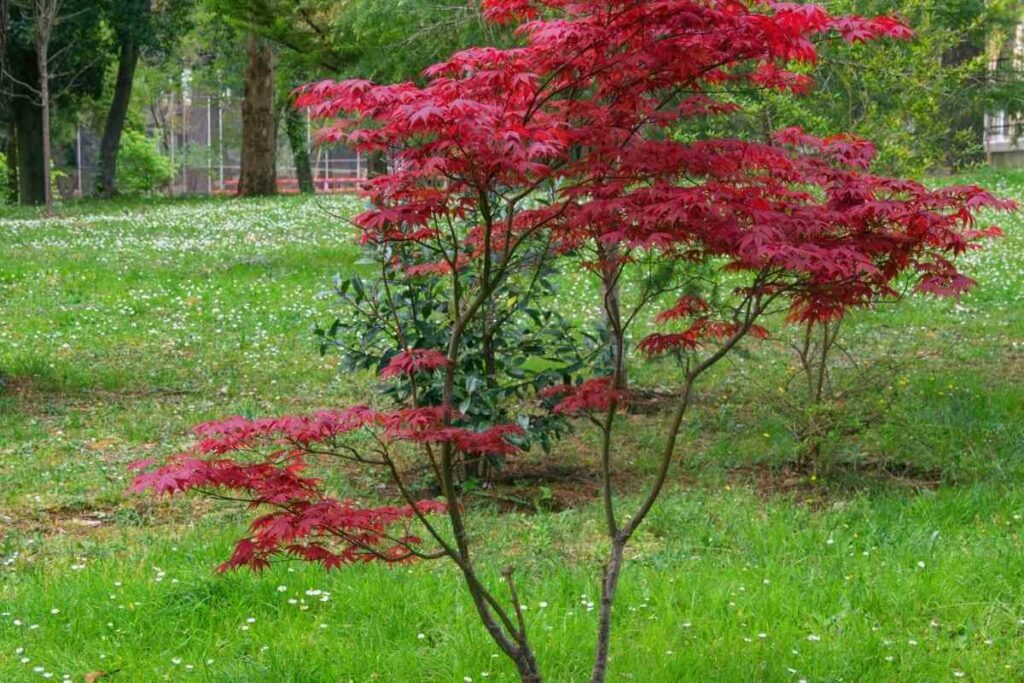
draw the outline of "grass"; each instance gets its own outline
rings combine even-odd
[[[111,681],[512,681],[513,673],[477,623],[461,583],[446,564],[351,568],[329,574],[304,565],[279,566],[262,575],[214,573],[246,523],[242,512],[194,500],[155,503],[125,497],[128,461],[179,449],[194,423],[229,414],[278,414],[363,399],[371,385],[364,376],[340,376],[331,357],[319,358],[309,327],[337,313],[324,291],[335,273],[356,269],[357,251],[342,218],[358,208],[351,198],[287,198],[259,201],[168,201],[71,204],[49,221],[21,209],[0,220],[0,363],[6,382],[0,397],[0,681],[81,680],[87,672],[116,671]],[[792,364],[780,338],[716,371],[689,426],[671,489],[637,540],[624,576],[613,641],[612,681],[1012,681],[1024,667],[1024,341],[1024,220],[1015,216],[1000,220],[1009,236],[969,259],[981,286],[959,302],[920,299],[853,316],[844,335],[859,357],[895,362],[894,407],[888,418],[837,444],[837,458],[851,466],[822,481],[788,471],[796,444],[777,408],[777,393]],[[515,564],[541,662],[550,681],[580,681],[588,668],[601,549],[600,516],[583,494],[561,512],[499,514],[490,504],[475,505],[473,531],[491,552],[480,559],[492,581],[506,564]],[[634,479],[649,469],[660,418],[631,415],[618,456]],[[583,426],[554,455],[559,464],[586,467],[592,437]],[[1024,200],[1024,175],[986,173],[978,178],[1004,194]],[[668,385],[672,368],[656,363],[639,368],[635,380],[650,386]],[[373,497],[377,481],[357,477],[339,484],[347,494]],[[564,283],[564,308],[581,316],[574,306],[587,282],[572,277]],[[552,486],[555,498],[587,488],[571,481]],[[898,462],[910,475],[893,477],[873,464]]]

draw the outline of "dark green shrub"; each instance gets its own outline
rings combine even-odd
[[[173,173],[170,161],[158,149],[155,142],[142,133],[135,131],[126,131],[123,137],[118,158],[117,179],[119,189],[123,192],[137,194],[154,192],[163,190],[171,181]]]

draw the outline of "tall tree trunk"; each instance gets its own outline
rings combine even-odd
[[[312,195],[315,191],[307,139],[307,129],[305,117],[302,112],[295,107],[291,100],[285,104],[285,129],[293,156],[300,192]]]
[[[17,150],[16,159],[18,167],[17,176],[19,202],[24,205],[38,205],[46,202],[44,187],[42,124],[40,109],[36,103],[24,97],[14,97],[11,102],[15,119]]]
[[[251,32],[247,37],[248,61],[245,78],[245,91],[242,109],[243,127],[239,194],[243,196],[270,195],[276,193],[276,170],[275,166],[276,132],[273,103],[273,79],[272,52],[268,42]]]
[[[53,23],[55,19],[56,6],[53,7],[54,14],[47,14],[52,6],[36,1],[37,15],[36,19],[37,25],[36,47],[39,78],[39,93],[41,117],[44,196],[44,202],[47,215],[53,214],[53,203],[51,169],[52,158],[51,143],[49,70],[48,66],[50,37]]]
[[[117,194],[116,175],[117,158],[132,93],[134,75],[139,59],[138,46],[132,30],[125,30],[121,40],[118,69],[113,97],[105,122],[100,146],[98,195],[112,197]]]

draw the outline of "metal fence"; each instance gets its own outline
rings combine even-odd
[[[242,133],[241,98],[224,95],[197,95],[175,92],[156,97],[147,107],[147,134],[157,142],[158,147],[171,163],[174,177],[164,191],[171,196],[194,194],[234,194],[239,181]],[[368,166],[364,156],[341,145],[313,144],[314,126],[306,119],[306,144],[310,155],[316,192],[350,192],[367,174]],[[59,192],[66,197],[89,195],[94,191],[99,167],[99,133],[83,125],[77,130],[73,147],[56,160]],[[291,149],[281,122],[279,126],[276,152],[278,187],[280,192],[298,192],[298,182]]]

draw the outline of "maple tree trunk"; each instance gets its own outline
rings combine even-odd
[[[139,59],[139,51],[135,39],[128,34],[122,39],[114,95],[105,122],[100,148],[100,172],[98,192],[101,196],[112,197],[118,193],[116,182],[116,174],[117,158],[131,97],[134,75]]]
[[[597,641],[595,659],[590,679],[591,683],[603,683],[606,679],[611,627],[612,610],[624,556],[624,550],[629,538],[613,539],[612,547],[609,560],[604,569],[602,578]]]
[[[248,60],[245,78],[245,89],[242,111],[243,126],[240,179],[238,189],[239,194],[243,196],[271,195],[276,193],[276,170],[275,166],[276,136],[273,102],[273,75],[272,52],[268,43],[254,33],[247,35]]]
[[[621,275],[621,268],[618,262],[619,256],[618,249],[614,247],[608,248],[599,243],[597,248],[601,271],[603,310],[611,342],[613,383],[615,389],[625,389],[628,384],[625,356],[625,340],[621,312],[621,304],[619,280]]]

